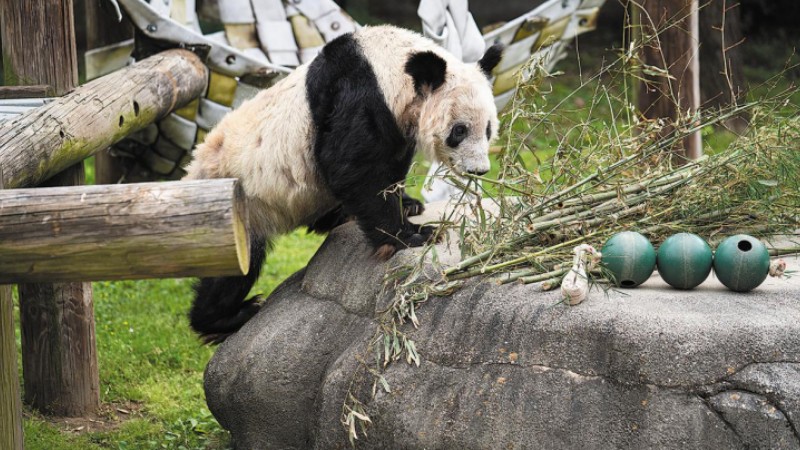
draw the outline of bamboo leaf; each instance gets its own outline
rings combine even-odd
[[[378,378],[383,388],[386,393],[391,393],[391,390],[389,385],[387,381],[383,376],[379,376],[379,378]]]

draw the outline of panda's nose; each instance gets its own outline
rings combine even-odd
[[[469,175],[470,174],[477,175],[481,176],[486,174],[487,172],[488,174],[488,170],[468,170]]]

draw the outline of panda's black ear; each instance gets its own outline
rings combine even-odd
[[[446,61],[442,58],[431,51],[413,53],[409,58],[405,66],[405,70],[413,79],[415,90],[420,94],[425,87],[429,87],[432,92],[444,84],[447,67]]]
[[[500,62],[504,48],[505,48],[503,44],[498,42],[488,48],[482,58],[478,61],[478,65],[483,73],[489,78],[491,78],[492,71]]]

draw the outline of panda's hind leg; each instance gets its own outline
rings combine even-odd
[[[248,275],[240,276],[200,278],[194,287],[195,297],[189,316],[191,326],[200,336],[203,341],[208,344],[218,344],[237,331],[260,310],[261,304],[258,296],[245,300],[249,292],[257,280],[264,262],[269,241],[251,234],[251,257]]]

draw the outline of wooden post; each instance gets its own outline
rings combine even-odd
[[[118,21],[116,13],[111,2],[107,0],[79,0],[76,7],[82,10],[76,17],[84,17],[84,29],[82,35],[82,47],[88,52],[133,38],[133,28],[128,20]],[[119,158],[112,157],[108,149],[104,149],[95,153],[95,184],[111,184],[119,182],[124,177],[124,170]],[[84,53],[84,57],[79,59],[85,67],[88,57]],[[84,76],[88,72],[84,70]]]
[[[143,128],[200,95],[206,87],[207,70],[198,56],[186,50],[174,49],[149,57],[131,66],[82,85],[72,92],[20,117],[0,123],[0,164],[4,169],[7,188],[33,187],[66,168],[117,142],[129,134]]]
[[[44,0],[34,1],[0,0],[0,21],[2,28],[4,83],[8,85],[48,85],[47,96],[58,96],[74,88],[78,82],[77,62],[74,35],[72,0]]]
[[[13,318],[13,304],[11,286],[5,285],[0,285],[0,448],[12,450],[23,450],[22,418],[17,363],[16,342]],[[3,187],[2,167],[0,167],[0,191]]]
[[[0,191],[0,282],[20,282],[167,278],[191,276],[208,277],[246,274],[249,267],[249,245],[244,195],[236,179],[213,179],[154,183],[103,185],[25,189]]]
[[[651,119],[665,119],[670,123],[697,111],[700,105],[699,78],[699,47],[698,12],[699,0],[643,0],[631,3],[638,20],[643,47],[641,52],[643,63],[664,73],[660,75],[641,74],[645,81],[640,83],[638,95],[638,107],[644,116]],[[697,158],[702,155],[701,135],[697,132],[685,138],[682,144],[674,149],[678,162]],[[664,133],[670,133],[675,128],[668,126]]]
[[[99,381],[95,337],[95,329],[91,283],[19,284],[25,402],[44,413],[67,417],[80,417],[96,411],[99,406]]]
[[[20,285],[20,319],[22,334],[23,369],[26,401],[41,411],[57,415],[78,416],[93,412],[99,407],[99,386],[94,331],[94,323],[91,287],[90,283],[77,283],[69,285],[62,284],[44,285]],[[78,72],[72,0],[44,0],[33,2],[10,0],[1,0],[4,80],[6,84],[23,85],[47,85],[47,95],[59,96],[75,88],[78,83]],[[62,184],[83,183],[83,160],[71,166],[62,167],[63,173],[52,182]]]

